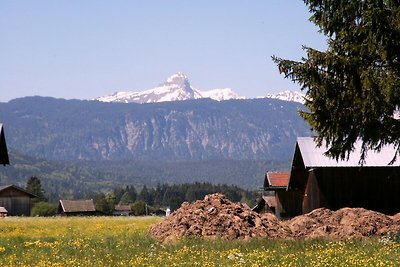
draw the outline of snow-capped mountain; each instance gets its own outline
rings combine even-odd
[[[232,99],[240,99],[245,98],[240,96],[231,89],[230,88],[220,89],[216,89],[208,91],[201,91],[193,88],[191,85],[187,76],[182,73],[178,72],[167,79],[167,81],[156,87],[145,91],[135,92],[116,92],[112,94],[96,98],[96,100],[104,102],[116,102],[129,103],[133,102],[138,103],[150,103],[170,101],[175,101],[204,98],[210,98],[218,101]]]
[[[303,104],[305,103],[305,99],[304,101],[305,95],[301,93],[296,91],[291,91],[287,90],[285,91],[273,94],[268,94],[264,97],[268,98],[277,99],[287,101],[297,102]]]

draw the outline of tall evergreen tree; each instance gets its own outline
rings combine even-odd
[[[133,202],[134,201],[137,199],[137,192],[134,186],[132,184],[131,186],[128,186],[126,187],[127,193],[128,191],[131,198]]]
[[[45,195],[45,190],[42,188],[40,179],[39,178],[35,176],[31,176],[27,181],[26,190],[27,191],[37,196],[38,197],[34,199],[34,202],[39,202],[43,201],[46,202],[47,200],[46,196]]]
[[[326,51],[321,51],[308,47],[304,47],[307,56],[300,61],[289,60],[276,57],[272,57],[285,77],[301,85],[302,89],[306,91],[306,102],[309,112],[301,112],[301,116],[306,120],[317,134],[316,140],[320,146],[325,141],[328,148],[327,154],[337,159],[345,159],[359,138],[362,142],[361,161],[365,160],[366,152],[371,149],[379,151],[385,144],[393,144],[397,149],[396,157],[399,152],[400,146],[400,121],[398,117],[400,102],[400,0],[347,0],[339,1],[317,0],[304,0],[312,15],[310,20],[318,26],[320,30],[327,38],[328,47]]]
[[[123,204],[123,205],[132,203],[134,202],[131,197],[128,191],[126,191],[122,196],[120,199],[119,204]]]
[[[153,198],[151,194],[146,185],[145,184],[140,192],[139,196],[139,200],[141,200],[150,205],[154,204],[153,203]]]

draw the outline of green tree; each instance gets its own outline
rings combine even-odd
[[[99,193],[95,195],[94,194],[93,200],[94,198],[95,206],[96,210],[102,212],[102,213],[107,215],[111,215],[114,209],[115,201],[115,197],[114,193],[109,193],[105,194],[103,193]]]
[[[154,204],[153,203],[153,197],[151,193],[148,189],[146,185],[144,185],[140,193],[138,198],[146,203],[150,205]]]
[[[288,60],[272,56],[273,60],[278,66],[280,72],[293,81],[299,84],[306,93],[306,104],[309,112],[301,112],[301,116],[306,120],[317,134],[316,141],[320,145],[326,142],[328,155],[337,159],[346,159],[358,139],[362,140],[361,161],[365,160],[367,150],[378,150],[387,144],[393,144],[397,149],[395,156],[399,153],[400,145],[400,121],[395,116],[400,108],[400,2],[396,0],[365,0],[361,1],[351,0],[340,1],[304,0],[312,15],[310,19],[327,38],[327,51],[321,51],[308,47],[303,47],[306,53],[306,57],[299,61]]]
[[[144,201],[140,200],[136,200],[131,206],[132,213],[136,216],[141,216],[149,214],[147,209],[148,209],[147,205]]]
[[[126,189],[129,193],[132,200],[133,201],[135,201],[137,198],[137,193],[135,187],[131,185],[132,186],[127,186]]]
[[[118,187],[114,189],[113,192],[115,196],[116,202],[117,203],[119,203],[123,194],[126,192],[126,189],[125,189],[121,187]]]
[[[133,202],[132,198],[131,197],[129,192],[128,191],[124,193],[121,197],[119,203],[122,204],[129,204]]]
[[[45,195],[45,190],[42,188],[40,179],[39,178],[35,176],[31,176],[27,181],[26,190],[27,191],[37,196],[38,197],[34,199],[34,202],[47,202],[47,199]]]
[[[55,216],[57,212],[57,204],[53,204],[41,201],[34,204],[31,211],[31,216],[42,216],[46,217],[51,216]]]
[[[169,187],[165,192],[163,200],[163,204],[166,206],[168,206],[173,210],[174,210],[178,209],[185,200],[185,193],[187,193],[178,186],[171,186],[173,187]]]

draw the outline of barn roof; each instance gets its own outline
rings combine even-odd
[[[8,150],[7,149],[4,132],[3,128],[3,124],[0,123],[0,164],[7,165],[5,164],[9,164]]]
[[[115,205],[114,208],[115,211],[131,211],[131,209],[130,205],[126,205],[118,204],[119,205]]]
[[[59,202],[62,208],[62,211],[65,212],[92,212],[96,211],[94,203],[92,199],[88,200],[60,200]]]
[[[289,172],[267,172],[265,178],[265,180],[264,187],[275,188],[286,188],[288,184],[289,180],[290,174]]]
[[[263,196],[262,198],[269,207],[277,207],[277,203],[276,198],[275,196]]]
[[[296,150],[295,154],[300,152],[305,166],[306,168],[319,167],[361,167],[361,164],[359,163],[361,151],[361,140],[355,144],[355,149],[350,154],[348,160],[336,160],[325,155],[327,148],[323,144],[321,147],[317,147],[313,137],[299,137],[297,140]],[[396,150],[394,146],[389,145],[382,148],[380,152],[374,151],[368,151],[366,156],[366,160],[363,166],[366,167],[396,167],[400,166],[400,160],[399,156],[393,165],[389,165],[393,158],[395,154]]]
[[[8,213],[8,212],[5,207],[0,207],[0,213]]]
[[[4,191],[10,188],[12,188],[21,192],[28,195],[33,198],[36,198],[37,196],[29,192],[22,188],[15,185],[11,185],[13,184],[9,185],[0,186],[0,192]]]

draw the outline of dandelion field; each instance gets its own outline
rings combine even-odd
[[[10,218],[0,218],[0,266],[158,266],[291,266],[400,266],[400,236],[340,241],[318,240],[275,240],[229,241],[219,240],[209,241],[196,238],[189,238],[173,244],[160,244],[147,234],[150,225],[159,222],[163,218],[151,217],[99,217],[55,218]]]

